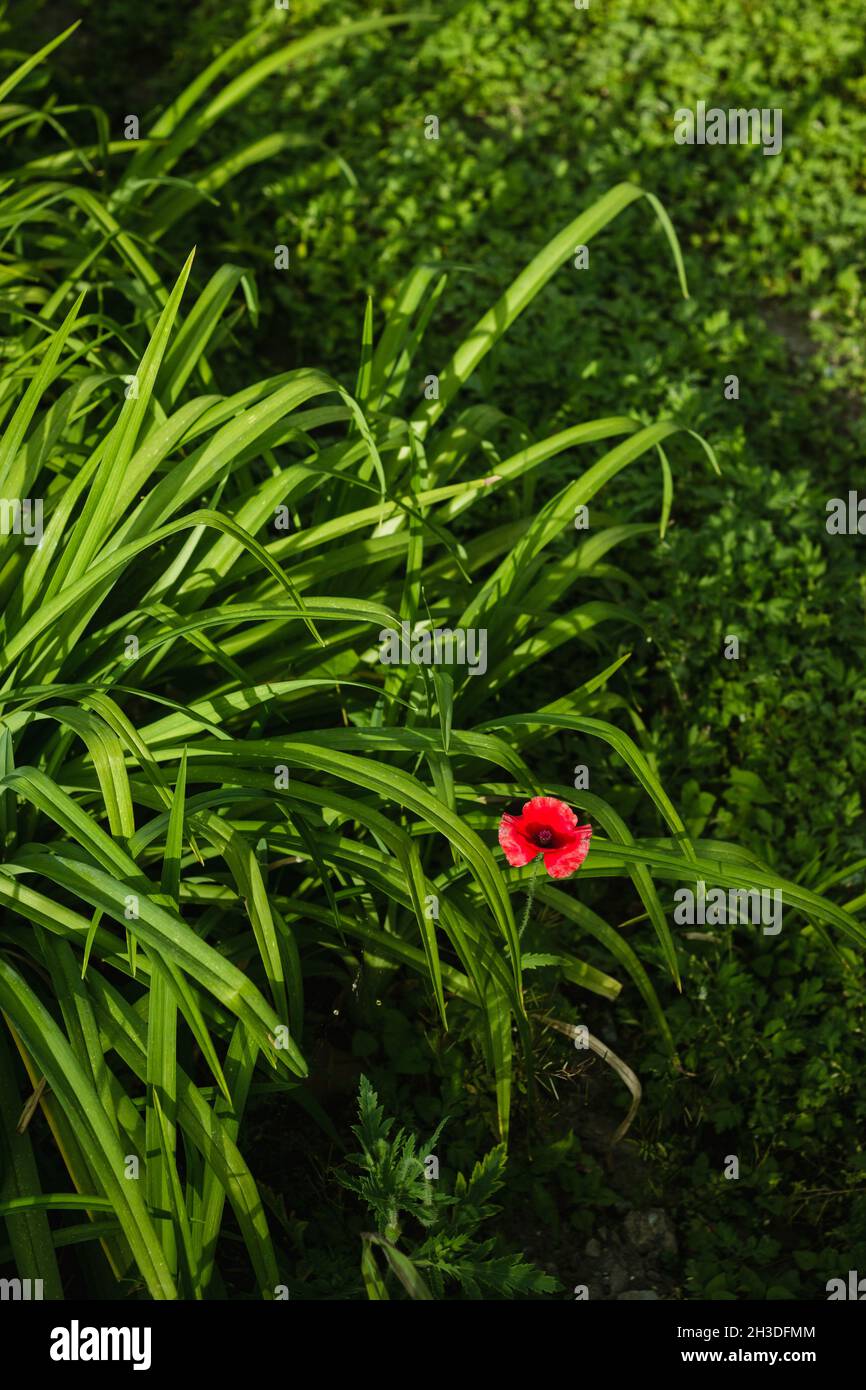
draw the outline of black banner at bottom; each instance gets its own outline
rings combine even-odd
[[[163,1376],[166,1372],[220,1375],[222,1384],[234,1371],[266,1378],[318,1363],[331,1376],[343,1366],[356,1374],[361,1367],[392,1364],[397,1355],[406,1371],[417,1358],[417,1369],[430,1368],[429,1358],[454,1354],[464,1366],[471,1346],[488,1374],[499,1364],[514,1375],[514,1337],[517,1333],[524,1358],[540,1355],[543,1368],[557,1352],[558,1374],[570,1365],[584,1377],[595,1365],[610,1372],[667,1372],[674,1368],[807,1366],[825,1373],[857,1361],[866,1329],[866,1316],[857,1299],[800,1302],[524,1301],[519,1308],[492,1302],[461,1302],[433,1307],[403,1302],[385,1309],[362,1304],[294,1300],[187,1303],[128,1302],[75,1304],[8,1298],[0,1303],[0,1344],[3,1359],[22,1356],[30,1371],[55,1382],[99,1378],[101,1372]],[[401,1334],[412,1337],[411,1354],[400,1345]]]

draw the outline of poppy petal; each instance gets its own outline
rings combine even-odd
[[[508,863],[513,867],[518,867],[527,864],[541,852],[539,847],[527,840],[520,832],[520,819],[506,814],[502,816],[499,826],[498,834],[499,842],[505,854]]]
[[[544,854],[544,862],[548,875],[554,878],[568,877],[582,865],[588,853],[592,831],[591,825],[579,826],[573,836],[571,843],[563,847],[549,851]]]
[[[565,802],[551,796],[537,796],[523,805],[523,817],[534,822],[541,822],[560,835],[570,835],[577,827],[577,818],[574,812]]]

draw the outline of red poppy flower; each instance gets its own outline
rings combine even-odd
[[[516,867],[526,864],[542,853],[546,871],[552,878],[565,878],[580,868],[588,852],[592,830],[590,825],[578,825],[576,815],[566,803],[550,796],[538,796],[525,803],[520,816],[502,815],[499,827],[499,842],[510,865]]]

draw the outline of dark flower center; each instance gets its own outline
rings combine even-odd
[[[538,844],[543,846],[550,845],[553,840],[553,832],[547,828],[542,828],[537,832],[536,839]]]

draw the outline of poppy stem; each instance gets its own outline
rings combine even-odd
[[[534,861],[532,874],[529,881],[525,907],[520,926],[518,930],[518,938],[522,939],[523,934],[528,923],[530,913],[535,894],[536,885],[539,866],[543,863],[543,855],[537,855]]]

